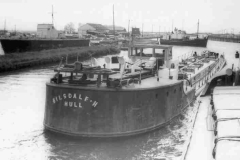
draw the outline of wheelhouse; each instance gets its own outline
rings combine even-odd
[[[163,64],[167,65],[168,61],[170,61],[172,58],[172,46],[148,45],[140,45],[134,44],[129,46],[128,54],[129,58],[133,60],[136,59],[149,60],[149,58],[153,57],[157,58],[160,63],[160,64],[165,65]]]

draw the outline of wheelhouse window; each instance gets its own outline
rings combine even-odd
[[[165,53],[167,52],[166,49],[156,48],[144,48],[140,47],[142,48],[138,47],[140,48],[131,48],[130,55],[131,56],[141,56],[142,54],[142,57],[156,57],[162,59],[166,58],[165,57]],[[169,52],[171,52],[170,50]]]
[[[113,58],[112,56],[112,63],[114,64],[119,63],[118,60],[118,58],[114,56]]]
[[[164,49],[160,49],[156,48],[155,51],[155,56],[158,57],[164,57],[165,50]]]
[[[142,57],[152,57],[153,55],[153,49],[151,48],[134,48],[131,53],[131,56],[141,56],[142,53]]]
[[[143,48],[142,55],[142,57],[152,57],[153,55],[153,49],[151,48]]]
[[[136,52],[137,53],[141,50],[138,48],[131,48],[130,56],[136,56]]]

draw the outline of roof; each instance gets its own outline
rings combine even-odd
[[[126,29],[123,27],[119,26],[115,26],[115,30],[125,31],[124,30]],[[105,27],[109,29],[109,30],[113,30],[113,25],[105,25]]]
[[[53,27],[53,24],[38,24],[37,27],[39,29],[47,29]]]
[[[87,31],[87,34],[93,33],[100,34],[102,32],[95,31],[89,30],[91,31]]]
[[[53,26],[53,24],[38,24],[38,26]]]
[[[87,24],[94,28],[98,31],[102,31],[109,30],[109,29],[100,24],[88,23]]]
[[[240,94],[240,86],[218,86],[214,88],[214,92],[213,93],[214,95],[227,94]]]
[[[132,35],[140,35],[140,29],[138,28],[132,28]]]

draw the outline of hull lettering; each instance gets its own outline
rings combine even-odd
[[[82,94],[72,93],[63,93],[63,94],[55,96],[52,99],[52,103],[55,104],[58,102],[59,103],[63,103],[61,104],[65,107],[69,107],[82,108],[86,105],[90,107],[91,106],[93,106],[95,108],[98,104],[98,102],[93,100],[94,99],[90,99],[92,98],[87,96],[82,96]],[[77,99],[73,101],[72,101],[69,99]]]

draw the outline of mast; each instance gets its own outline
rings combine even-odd
[[[115,28],[114,15],[114,4],[113,7],[113,30],[114,40],[115,38]]]
[[[160,30],[161,26],[159,26],[159,37],[160,35]]]
[[[54,16],[53,5],[52,6],[52,26],[54,26],[53,20],[54,22]]]
[[[182,20],[182,32],[184,29],[184,20]]]
[[[130,23],[130,19],[129,18],[128,25],[128,37],[130,37],[129,27]]]
[[[4,35],[6,31],[6,20],[5,18],[4,27]]]
[[[143,36],[143,22],[142,24],[142,38]]]
[[[198,39],[199,27],[199,20],[198,18],[197,29],[197,37]]]

